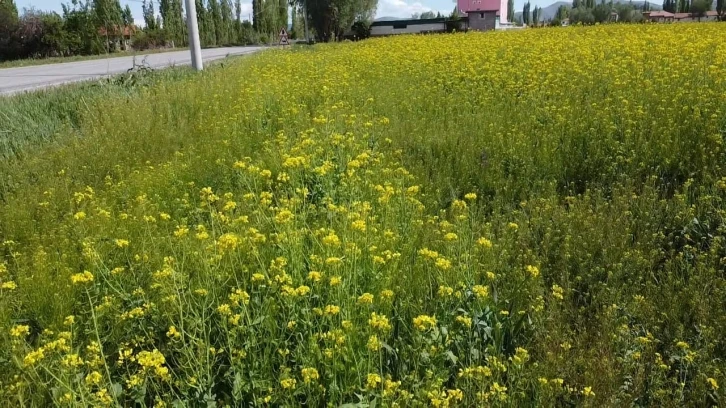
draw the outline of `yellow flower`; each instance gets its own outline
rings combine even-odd
[[[394,293],[392,290],[386,289],[382,291],[381,290],[380,297],[383,301],[386,301],[392,299],[394,295]]]
[[[582,394],[586,397],[591,397],[595,396],[595,394],[592,390],[592,387],[588,386],[583,388]]]
[[[11,329],[10,333],[12,337],[24,337],[28,335],[30,327],[27,325],[16,325]]]
[[[342,279],[338,276],[332,276],[329,282],[330,286],[336,286],[341,284],[342,283]]]
[[[327,305],[324,309],[324,313],[329,316],[333,316],[339,314],[340,310],[340,307],[335,305]]]
[[[536,278],[538,275],[539,277],[540,272],[538,267],[531,265],[527,265],[526,268],[527,273],[528,273],[534,278]]]
[[[0,286],[0,288],[9,290],[13,290],[17,288],[17,284],[13,281],[5,281],[7,282],[3,282]]]
[[[343,261],[341,258],[337,257],[328,257],[325,261],[326,265],[333,266],[337,266],[342,265]]]
[[[283,389],[287,390],[291,389],[294,389],[297,383],[297,381],[293,378],[287,378],[280,381],[280,385],[281,385]]]
[[[101,382],[103,378],[101,374],[97,371],[93,371],[92,373],[88,374],[85,378],[85,380],[86,384],[91,385],[97,385]]]
[[[472,291],[478,299],[484,299],[488,297],[489,291],[487,286],[480,285],[476,285],[472,287]]]
[[[69,326],[73,325],[75,322],[75,316],[71,315],[68,315],[64,320],[64,325]]]
[[[368,341],[367,344],[367,349],[375,352],[380,350],[382,346],[382,345],[377,336],[376,334],[370,336]]]
[[[437,322],[436,318],[431,316],[425,315],[419,315],[413,319],[413,323],[415,328],[420,331],[425,331],[430,329],[436,326]]]
[[[340,241],[339,237],[335,234],[331,232],[326,236],[322,238],[322,240],[323,244],[327,246],[336,247],[340,246]]]
[[[418,251],[418,254],[426,258],[433,259],[437,259],[439,256],[438,252],[431,250],[427,248],[423,248]]]
[[[458,238],[457,234],[450,232],[444,235],[444,239],[447,241],[454,241],[458,239]]]
[[[263,274],[259,273],[254,273],[251,278],[251,281],[257,283],[263,282],[265,281],[265,277]]]
[[[480,237],[477,241],[477,244],[483,248],[487,249],[492,248],[493,245],[492,242],[488,239],[484,237]]]
[[[369,293],[365,293],[358,297],[357,302],[357,303],[361,305],[372,304],[374,299],[373,295]]]
[[[366,384],[366,388],[370,390],[375,390],[381,384],[382,380],[382,378],[377,374],[373,373],[369,373],[367,376]]]
[[[319,374],[317,370],[318,369],[307,367],[303,368],[302,367],[301,373],[303,380],[304,384],[310,384],[310,383],[318,380],[319,378]]]
[[[30,352],[25,356],[23,362],[25,366],[31,366],[35,365],[38,361],[42,360],[45,356],[45,351],[42,347],[38,349]]]
[[[120,248],[124,248],[129,246],[129,241],[125,239],[115,239],[115,245]]]
[[[84,364],[84,361],[78,356],[80,355],[73,353],[75,354],[69,354],[63,357],[62,363],[64,366],[73,368],[74,367],[78,367]]]
[[[168,337],[173,338],[179,338],[181,335],[179,331],[177,330],[175,326],[170,326],[166,334]]]
[[[71,276],[71,280],[73,284],[79,284],[84,283],[91,282],[94,280],[94,276],[91,272],[87,271],[85,271],[82,273],[75,274]]]
[[[314,282],[321,282],[319,281],[323,278],[323,274],[317,271],[310,271],[308,274],[308,279]]]
[[[233,233],[225,233],[218,238],[217,243],[218,247],[223,251],[232,251],[236,249],[240,245],[241,241],[240,237]]]
[[[275,222],[279,224],[284,224],[289,222],[294,219],[294,215],[290,210],[284,209],[280,211],[279,211],[275,217]]]
[[[74,213],[74,219],[78,220],[82,220],[86,218],[86,213],[82,211],[81,211]]]
[[[435,264],[436,267],[444,271],[449,270],[451,267],[451,262],[445,258],[441,257],[440,257],[436,259]]]
[[[454,289],[450,287],[442,285],[438,287],[438,296],[443,297],[447,297],[452,295],[454,291]]]
[[[477,199],[477,195],[474,193],[467,193],[464,197],[465,199],[469,201],[473,201]]]
[[[180,238],[186,236],[189,232],[189,228],[185,225],[178,225],[175,230],[174,235],[175,237]]]
[[[716,379],[710,377],[706,379],[706,380],[708,384],[712,389],[712,390],[717,391],[719,388],[718,381],[717,383]]]
[[[470,328],[472,324],[472,320],[470,317],[462,316],[457,316],[456,319],[457,322],[468,328]]]
[[[355,221],[351,224],[352,229],[362,232],[365,232],[367,228],[366,222],[360,219]]]
[[[552,296],[557,299],[559,300],[563,300],[564,298],[563,294],[564,292],[563,288],[559,286],[555,283],[552,287]]]
[[[390,330],[391,326],[388,319],[386,315],[381,315],[375,312],[373,312],[370,317],[368,321],[370,327],[377,330],[384,332]]]
[[[100,388],[95,394],[96,398],[100,401],[101,405],[106,406],[110,406],[113,401],[112,397],[111,396],[106,388]]]
[[[142,351],[137,354],[136,360],[141,367],[145,370],[153,369],[154,372],[161,377],[166,376],[167,372],[162,367],[165,362],[165,358],[162,353],[155,349],[150,352],[148,351]]]

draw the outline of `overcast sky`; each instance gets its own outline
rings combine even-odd
[[[378,0],[377,17],[388,16],[393,17],[408,18],[414,13],[420,13],[426,11],[440,11],[447,15],[453,10],[455,3],[450,0]],[[52,10],[61,13],[61,0],[15,0],[19,10],[31,7],[42,10]],[[141,4],[141,0],[120,0],[122,7],[128,4],[131,9],[136,23],[142,25],[143,21]],[[248,19],[252,9],[251,1],[242,1],[242,13],[243,19]],[[531,5],[547,6],[556,0],[533,0]],[[525,0],[515,0],[515,10],[521,10]],[[158,0],[155,0],[155,8],[158,13]],[[70,0],[66,1],[70,4]]]

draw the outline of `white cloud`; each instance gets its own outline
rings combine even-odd
[[[423,12],[430,11],[438,12],[440,10],[435,10],[425,5],[418,1],[408,2],[404,0],[379,0],[376,17],[391,17],[410,18],[415,13],[419,14]]]

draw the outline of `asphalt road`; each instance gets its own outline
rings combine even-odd
[[[24,67],[0,69],[0,95],[5,95],[73,82],[100,78],[126,72],[133,67],[134,57],[130,56],[112,58]],[[174,52],[151,54],[145,55],[141,53],[136,56],[136,63],[140,64],[145,57],[147,65],[156,69],[177,65],[191,65],[190,51],[174,51]],[[202,54],[204,62],[220,59],[230,55],[237,55],[253,53],[264,49],[264,47],[229,47],[225,48],[203,49]]]

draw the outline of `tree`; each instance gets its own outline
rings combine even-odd
[[[557,10],[556,13],[556,18],[561,21],[567,18],[569,13],[569,9],[568,7],[564,5],[560,5]]]
[[[278,6],[277,13],[278,11],[277,25],[276,29],[278,30],[283,27],[287,30],[288,28],[288,0],[278,0]]]
[[[156,22],[154,9],[153,0],[143,0],[142,6],[142,10],[144,21],[145,27],[147,31],[156,29]]]
[[[218,0],[208,0],[207,21],[208,30],[208,34],[210,39],[210,45],[220,45],[219,41],[221,37],[220,33],[221,25],[221,14]]]
[[[427,11],[420,14],[419,19],[432,19],[437,17],[433,11]]]
[[[15,39],[15,33],[17,29],[19,21],[19,17],[17,8],[13,0],[0,0],[0,61],[5,60],[14,59],[18,49]]]
[[[261,13],[260,4],[260,0],[252,0],[252,18],[253,16],[252,22],[254,30],[259,31],[260,29],[260,11]]]
[[[726,20],[726,0],[717,0],[716,6],[716,10],[718,14],[720,20]]]
[[[230,44],[232,36],[232,22],[234,19],[233,10],[232,12],[233,6],[230,0],[220,0],[220,17],[219,28],[218,30],[220,34],[217,42],[221,45],[226,45]]]
[[[601,3],[593,8],[592,13],[595,23],[604,23],[609,21],[611,13],[611,9],[609,5]]]
[[[692,13],[697,17],[699,22],[702,17],[704,17],[707,11],[710,11],[712,4],[710,0],[693,0],[690,6],[690,12]]]
[[[531,16],[530,9],[531,5],[529,1],[526,1],[528,2],[524,4],[523,9],[522,16],[523,24],[528,25],[530,25],[531,20]]]
[[[589,25],[594,24],[595,20],[591,9],[583,8],[585,7],[578,7],[580,8],[572,9],[570,12],[569,18],[572,24],[580,23],[584,25]]]
[[[64,24],[64,29],[67,34],[66,43],[69,55],[79,55],[98,54],[103,52],[105,48],[101,40],[96,22],[96,17],[90,2],[75,1],[72,5],[62,4]]]
[[[507,15],[506,17],[508,22],[511,23],[514,21],[514,0],[508,0],[507,3]]]
[[[133,15],[130,8],[128,3],[122,11],[122,17],[123,25],[127,27],[133,26],[134,24],[134,20]]]
[[[326,42],[340,38],[345,30],[351,27],[354,22],[359,21],[371,21],[375,12],[378,0],[295,0],[299,6],[304,7],[309,20],[318,40]]]
[[[185,29],[185,25],[182,19],[182,13],[181,0],[159,0],[159,10],[162,21],[162,27],[165,32],[165,37],[172,42],[175,46],[184,45],[186,42]]]
[[[122,12],[120,4],[118,0],[92,0],[92,6],[95,22],[95,26],[102,29],[106,42],[105,48],[107,52],[110,52],[111,44],[116,42],[116,40],[121,33],[120,28],[122,25]]]
[[[688,13],[690,8],[690,5],[688,0],[679,0],[677,7],[677,12],[682,13]]]

